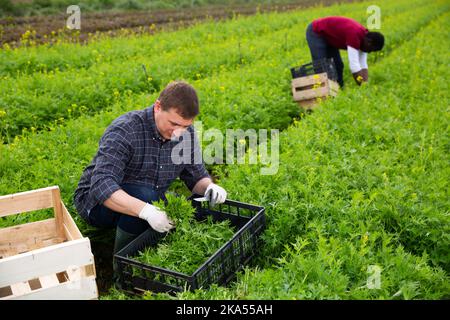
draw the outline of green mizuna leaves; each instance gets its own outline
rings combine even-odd
[[[168,194],[167,197],[168,202],[166,206],[162,201],[154,204],[164,210],[170,219],[175,222],[176,227],[168,233],[168,235],[160,241],[156,247],[147,248],[137,259],[142,262],[154,266],[162,267],[169,270],[176,271],[190,275],[233,236],[234,232],[228,221],[214,223],[210,217],[205,221],[201,222],[197,222],[194,217],[194,209],[189,201],[182,197],[178,197]]]

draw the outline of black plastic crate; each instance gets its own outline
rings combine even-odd
[[[173,271],[157,266],[148,265],[134,259],[136,255],[147,247],[156,245],[164,235],[149,229],[139,236],[115,255],[120,277],[121,290],[137,293],[147,290],[158,292],[174,293],[185,290],[194,290],[198,288],[206,288],[212,284],[225,285],[235,278],[237,272],[250,262],[257,251],[259,243],[259,237],[265,227],[265,211],[264,207],[228,200],[223,203],[211,208],[208,202],[202,202],[192,201],[192,205],[196,210],[195,216],[199,223],[210,215],[216,223],[228,219],[236,231],[231,239],[229,240],[190,275]]]
[[[291,74],[293,78],[297,78],[312,75],[327,72],[328,79],[332,80],[337,81],[337,73],[335,65],[333,58],[323,58],[325,59],[316,60],[310,63],[302,65],[303,66],[291,68]]]

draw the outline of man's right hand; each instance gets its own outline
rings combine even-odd
[[[364,67],[361,71],[361,76],[362,74],[363,80],[364,82],[368,82],[368,69],[364,69]]]
[[[174,227],[172,221],[170,221],[165,212],[154,206],[148,203],[146,203],[142,210],[141,210],[139,214],[139,218],[146,220],[155,231],[162,233],[167,232]]]

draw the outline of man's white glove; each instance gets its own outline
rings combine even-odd
[[[221,187],[213,183],[212,183],[207,186],[204,196],[210,201],[211,206],[225,202],[227,196],[227,192]]]
[[[147,202],[139,214],[139,218],[146,220],[154,230],[161,233],[166,232],[173,228],[173,224],[168,218],[165,212],[154,206],[148,203]]]

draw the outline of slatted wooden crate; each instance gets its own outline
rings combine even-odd
[[[300,107],[307,110],[314,109],[322,100],[326,99],[331,96],[336,96],[338,92],[339,88],[339,84],[334,81],[329,79],[326,72],[317,74],[292,79],[292,92],[294,100],[298,103]]]
[[[0,229],[0,299],[98,299],[94,258],[92,253],[89,239],[83,237],[61,199],[59,188],[55,186],[0,197],[0,218],[17,214],[25,214],[31,211],[53,208],[55,218],[53,218]]]

